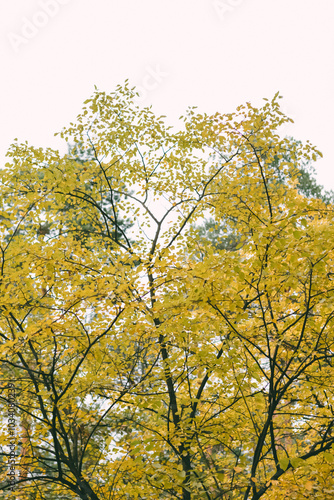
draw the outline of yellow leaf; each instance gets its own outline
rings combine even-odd
[[[295,468],[296,468],[304,463],[304,462],[301,458],[295,457],[293,458],[291,458],[290,463],[291,461],[291,465]]]
[[[305,488],[309,491],[311,491],[313,488],[313,482],[311,481],[307,481],[305,484]]]

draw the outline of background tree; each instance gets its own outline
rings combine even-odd
[[[214,247],[234,251],[242,245],[242,238],[238,237],[234,229],[237,223],[237,220],[230,220],[218,226],[213,218],[209,219],[205,219],[204,222],[197,227],[200,237],[208,239]],[[327,204],[333,204],[334,200],[334,191],[325,190],[323,186],[319,185],[315,177],[315,170],[313,165],[310,160],[306,160],[300,165],[295,165],[296,172],[292,172],[295,177],[297,171],[297,188],[299,193],[308,198],[319,198]],[[271,177],[276,177],[279,185],[285,185],[288,181],[287,176],[291,176],[291,172],[286,172],[282,166],[286,161],[291,162],[290,154],[284,154],[279,157],[274,157],[271,166],[273,170]],[[301,141],[296,141],[296,144],[301,144]],[[248,181],[247,177],[244,182]],[[293,138],[288,138],[293,141]]]

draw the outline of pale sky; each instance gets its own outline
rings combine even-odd
[[[2,127],[0,137],[0,159],[3,164],[7,149],[15,137],[36,146],[59,148],[65,152],[64,142],[52,135],[77,117],[83,102],[94,92],[94,85],[106,92],[112,91],[128,77],[131,85],[139,85],[142,105],[152,105],[155,113],[166,115],[174,125],[189,105],[197,105],[202,112],[233,112],[238,105],[247,101],[260,106],[264,97],[271,99],[276,92],[280,91],[283,111],[295,121],[285,132],[297,139],[310,140],[323,153],[324,158],[316,163],[318,179],[325,187],[334,189],[334,164],[332,158],[334,102],[332,95],[334,86],[334,0],[1,0],[0,23],[2,69],[0,107]]]

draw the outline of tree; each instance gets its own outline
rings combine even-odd
[[[125,85],[110,95],[97,91],[87,100],[77,123],[61,132],[64,139],[94,153],[90,160],[81,164],[50,149],[44,150],[14,144],[9,153],[11,161],[1,173],[2,235],[0,346],[1,378],[17,386],[16,408],[24,425],[21,467],[26,472],[16,479],[16,494],[23,500],[55,497],[91,500],[105,499],[224,499],[317,498],[330,499],[333,495],[333,343],[334,296],[332,275],[333,257],[333,206],[318,198],[307,198],[298,192],[298,166],[320,154],[313,146],[277,136],[277,128],[288,120],[279,110],[278,93],[259,110],[248,103],[232,114],[198,115],[192,107],[184,118],[184,130],[173,132],[149,108],[140,109],[133,104],[134,90]],[[232,253],[199,237],[196,224],[209,214],[217,226],[231,223],[239,242]],[[2,455],[2,491],[7,491],[7,450]],[[119,220],[131,220],[133,226],[124,232]],[[88,225],[89,241],[82,237],[82,227]],[[2,405],[9,402],[5,389],[1,396]],[[1,444],[6,445],[9,436],[3,432]],[[273,162],[286,157],[275,170]],[[46,223],[51,230],[41,232]]]

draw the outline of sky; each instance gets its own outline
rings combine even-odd
[[[2,76],[0,80],[0,114],[1,118],[0,161],[4,165],[6,151],[15,138],[38,147],[51,147],[66,152],[66,144],[54,134],[73,121],[80,112],[83,101],[91,96],[95,85],[102,91],[111,92],[126,79],[138,88],[140,95],[138,102],[144,106],[152,105],[154,113],[166,115],[169,123],[175,125],[188,106],[198,106],[202,113],[232,113],[237,106],[248,101],[257,106],[264,104],[263,98],[271,99],[278,90],[283,97],[281,101],[282,111],[295,120],[282,132],[303,141],[310,140],[325,156],[315,164],[318,181],[328,189],[334,189],[334,166],[332,157],[334,102],[333,98],[334,80],[334,0],[9,0],[2,0],[0,8],[0,32]]]

